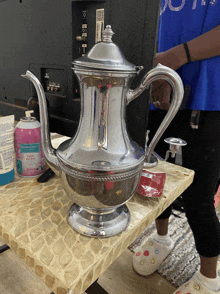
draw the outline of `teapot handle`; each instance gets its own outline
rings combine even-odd
[[[147,73],[143,78],[140,84],[136,89],[132,90],[128,90],[126,97],[128,104],[133,100],[139,96],[145,89],[149,87],[151,83],[157,80],[163,79],[167,81],[171,85],[173,93],[173,98],[169,109],[164,119],[159,127],[150,144],[146,151],[146,162],[150,162],[151,155],[156,145],[164,132],[178,111],[183,99],[184,91],[183,85],[182,81],[180,77],[175,71],[168,67],[159,64]]]

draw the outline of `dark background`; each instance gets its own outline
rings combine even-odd
[[[117,0],[95,1],[81,1],[59,0],[50,1],[40,0],[8,0],[0,1],[0,38],[1,42],[0,51],[0,115],[7,115],[14,114],[17,121],[23,116],[27,106],[34,108],[37,116],[37,97],[32,84],[21,76],[28,69],[34,73],[40,80],[45,90],[50,116],[50,131],[69,136],[73,136],[76,131],[80,114],[80,96],[78,83],[71,68],[71,62],[82,55],[81,42],[76,41],[76,36],[82,35],[82,24],[86,22],[88,27],[87,32],[88,36],[86,40],[88,51],[95,43],[96,9],[105,8],[105,25],[110,24],[114,32],[113,42],[117,44],[128,61],[138,66],[143,65],[145,69],[133,80],[132,88],[136,87],[140,82],[143,76],[153,67],[159,14],[160,0]],[[128,131],[133,140],[144,146],[149,104],[149,89],[128,105],[126,115]],[[47,90],[48,82],[55,82],[60,84],[60,90],[56,92]],[[82,16],[85,10],[87,11],[86,18]],[[49,79],[45,78],[45,73],[49,73]]]

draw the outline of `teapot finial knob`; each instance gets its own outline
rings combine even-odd
[[[112,37],[114,33],[111,28],[111,25],[106,25],[105,31],[104,29],[102,33],[103,34],[102,37],[103,42],[110,43],[112,42]]]

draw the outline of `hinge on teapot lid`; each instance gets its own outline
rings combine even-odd
[[[111,25],[106,25],[105,31],[104,29],[102,32],[102,41],[107,43],[111,43],[112,41],[112,37],[114,33],[111,28]]]

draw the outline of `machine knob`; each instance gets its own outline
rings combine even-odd
[[[85,41],[86,41],[86,36],[78,36],[77,35],[76,40],[80,42]]]

